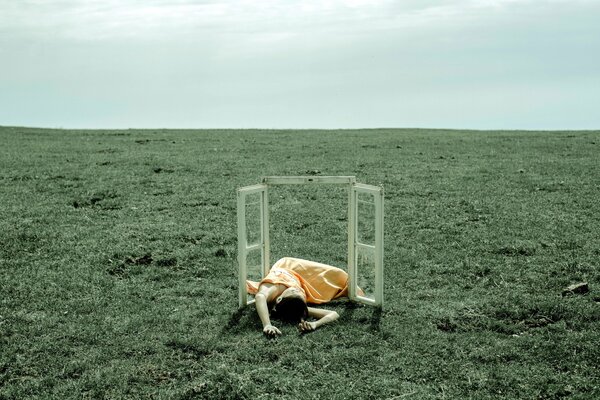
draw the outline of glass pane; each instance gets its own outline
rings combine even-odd
[[[359,192],[357,195],[357,241],[364,244],[375,245],[375,210],[374,197],[372,194]]]
[[[246,196],[246,207],[245,211],[246,221],[246,225],[247,245],[253,245],[261,243],[261,201],[262,193],[253,193]]]
[[[373,249],[357,247],[356,251],[357,263],[356,261],[357,273],[357,283],[360,289],[364,292],[364,296],[370,298],[374,298],[375,288],[375,254]],[[360,294],[360,290],[356,293]]]
[[[249,252],[246,257],[247,275],[247,279],[251,281],[259,282],[262,278],[262,254],[261,249],[257,249]]]

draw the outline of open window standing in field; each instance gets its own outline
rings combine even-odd
[[[357,183],[354,176],[298,176],[280,177],[262,177],[262,183],[237,189],[238,245],[238,290],[240,308],[255,303],[264,331],[267,336],[276,336],[282,333],[270,321],[270,311],[279,318],[295,320],[302,332],[311,331],[324,324],[336,320],[338,316],[337,312],[309,307],[306,304],[320,304],[342,297],[349,297],[350,301],[381,307],[383,303],[383,188]],[[283,258],[271,267],[270,262],[269,203],[269,187],[276,185],[340,185],[348,188],[348,236],[347,273],[343,270],[332,266],[295,258]],[[314,322],[306,321],[308,317],[317,318]],[[255,282],[248,280],[250,273]],[[364,291],[359,288],[359,282]]]

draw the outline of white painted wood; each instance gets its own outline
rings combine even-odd
[[[357,213],[357,205],[356,201],[357,197],[356,192],[351,185],[349,188],[348,213],[348,253],[347,262],[349,279],[348,277],[349,298],[355,302],[357,294],[356,291],[357,286],[355,282],[357,281],[356,264],[357,257],[356,256],[356,246],[355,246],[357,230],[357,221],[356,217]]]
[[[247,305],[247,292],[246,288],[247,270],[246,262],[247,250],[246,226],[245,213],[246,206],[245,205],[245,192],[243,188],[237,190],[237,208],[238,240],[238,293],[239,307],[243,307]]]
[[[262,178],[262,183],[270,185],[278,185],[301,184],[347,184],[349,185],[355,183],[355,176],[268,176]]]
[[[268,189],[267,185],[261,196],[261,227],[262,245],[263,243],[262,252],[262,277],[264,278],[268,273],[270,269],[270,247],[269,224],[269,212]]]
[[[238,291],[239,307],[244,307],[253,302],[253,300],[248,301],[248,297],[246,285],[246,281],[248,277],[247,264],[247,259],[248,255],[251,251],[260,249],[261,255],[262,275],[265,276],[265,266],[270,261],[264,257],[268,256],[268,251],[265,251],[265,239],[268,239],[268,224],[265,226],[265,218],[268,218],[268,204],[265,204],[267,196],[267,186],[263,184],[258,184],[237,189],[238,250]],[[246,205],[255,205],[260,206],[261,211],[260,216],[261,233],[259,243],[251,244],[248,243],[247,232]],[[260,193],[261,201],[247,204],[246,197],[256,193]]]
[[[381,306],[380,305],[375,299],[358,295],[355,297],[355,301],[358,302],[369,305],[377,306]]]
[[[384,296],[384,193],[382,188],[375,197],[376,198],[375,207],[375,236],[376,234],[375,245],[376,266],[375,275],[375,304],[383,308]]]
[[[383,306],[383,207],[383,188],[375,186],[357,183],[352,186],[351,206],[354,216],[352,223],[354,233],[353,248],[353,268],[351,272],[349,269],[349,286],[350,284],[349,296],[351,300],[366,304],[375,305],[381,307]],[[374,204],[375,208],[375,241],[374,245],[359,242],[358,221],[359,216],[358,211],[358,204],[364,201],[359,201],[358,197],[360,193],[369,195],[373,197],[373,202],[363,202],[369,204]],[[360,249],[373,251],[374,257],[374,261],[375,277],[373,298],[358,295],[357,292],[358,287],[357,283],[358,269],[358,255]]]

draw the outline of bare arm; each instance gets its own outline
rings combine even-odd
[[[298,327],[302,332],[307,332],[312,331],[323,325],[334,321],[339,318],[339,314],[335,311],[308,307],[308,316],[310,317],[317,318],[317,321],[310,322],[306,321],[301,321]]]
[[[256,309],[263,326],[263,333],[269,337],[273,337],[281,335],[281,331],[277,328],[271,324],[269,314],[268,303],[268,299],[276,296],[278,291],[279,291],[276,285],[264,284],[260,286],[259,291],[255,297],[255,303]]]

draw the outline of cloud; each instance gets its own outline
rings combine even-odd
[[[348,34],[372,35],[381,32],[417,29],[438,29],[448,26],[476,25],[499,18],[508,18],[508,12],[517,17],[528,10],[543,10],[549,5],[572,8],[582,4],[589,5],[593,2],[583,0],[559,1],[505,0],[412,0],[399,2],[390,0],[337,0],[303,1],[246,0],[212,1],[190,0],[105,0],[99,1],[57,0],[0,1],[0,32],[5,40],[28,38],[36,40],[105,41],[127,40],[132,41],[182,40],[191,41],[223,37],[274,44],[298,35],[333,35]]]
[[[529,126],[544,120],[544,112],[560,116],[568,111],[582,118],[593,113],[588,104],[598,104],[598,70],[600,47],[599,2],[578,0],[535,1],[531,0],[330,0],[316,1],[232,0],[228,1],[160,0],[25,0],[0,2],[0,123],[27,124],[27,115],[64,126],[72,125],[93,127],[108,126],[219,126],[239,127],[274,126],[300,127],[401,126],[411,125],[460,127],[460,121],[471,121],[469,127],[485,126],[485,120],[509,121],[511,115],[524,120],[528,104],[535,104],[537,114]]]
[[[26,0],[17,2],[9,1],[0,3],[0,22],[2,33],[14,36],[48,36],[78,41],[93,41],[119,39],[136,40],[153,40],[174,36],[188,38],[198,35],[261,35],[270,39],[307,31],[333,34],[355,30],[368,32],[418,26],[435,23],[445,24],[479,18],[491,11],[528,2],[523,0],[469,1],[440,1],[340,0],[306,1],[243,0],[217,1],[113,0],[93,1],[65,0]]]

